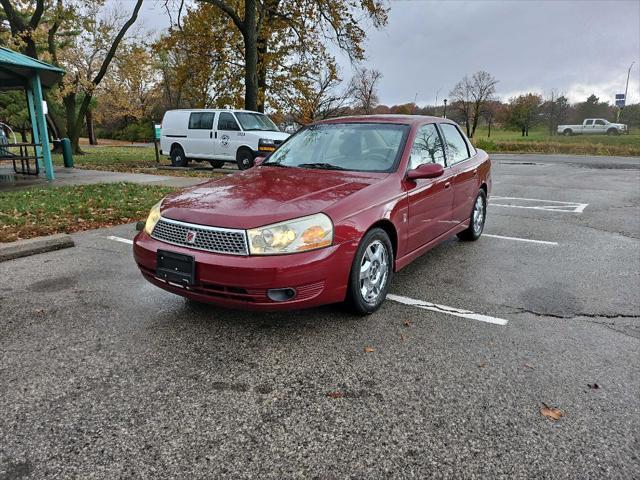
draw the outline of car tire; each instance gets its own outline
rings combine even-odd
[[[565,129],[563,132],[564,136],[571,136],[573,132],[572,131],[571,129]]]
[[[218,169],[223,167],[225,163],[224,161],[216,160],[210,160],[209,162],[212,167]]]
[[[612,136],[617,136],[619,133],[617,129],[613,128],[612,128],[607,131],[607,135]]]
[[[183,149],[179,146],[174,146],[171,150],[170,155],[172,166],[177,167],[186,167],[189,161],[186,157]]]
[[[469,227],[456,235],[459,239],[467,241],[475,241],[479,239],[483,231],[486,219],[487,201],[487,197],[484,190],[481,188],[474,202],[469,222]]]
[[[250,150],[245,148],[240,148],[237,153],[236,159],[239,170],[246,170],[254,166],[254,154]]]
[[[383,229],[375,228],[368,231],[364,236],[355,254],[350,273],[346,303],[351,311],[360,315],[367,315],[377,311],[386,298],[393,275],[394,256],[393,247],[387,233]],[[366,270],[362,268],[366,266]]]

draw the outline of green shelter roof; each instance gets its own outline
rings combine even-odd
[[[4,47],[0,47],[0,90],[7,89],[24,88],[27,84],[28,79],[38,73],[40,77],[41,83],[44,87],[50,87],[59,81],[63,74],[65,73],[63,69],[41,61],[32,58]]]

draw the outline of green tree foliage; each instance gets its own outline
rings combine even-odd
[[[521,131],[522,136],[528,136],[529,129],[541,120],[540,114],[543,101],[540,95],[532,93],[528,93],[517,97],[511,98],[506,112],[506,123],[511,128]]]

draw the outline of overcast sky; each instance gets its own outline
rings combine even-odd
[[[369,30],[366,47],[367,57],[366,66],[379,70],[384,75],[379,88],[380,102],[388,105],[411,102],[417,94],[417,104],[434,104],[438,90],[438,103],[442,102],[456,82],[466,74],[485,69],[499,79],[498,94],[503,98],[531,91],[549,95],[552,89],[568,96],[572,102],[583,100],[593,92],[604,101],[613,102],[615,93],[624,92],[628,66],[634,61],[629,86],[628,103],[640,102],[640,0],[603,1],[593,0],[529,0],[461,1],[393,0],[391,4],[389,23],[383,30]],[[142,15],[145,28],[160,31],[169,24],[158,0],[147,3]],[[351,68],[346,58],[340,58],[343,78],[350,78]]]

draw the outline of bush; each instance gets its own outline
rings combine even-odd
[[[497,149],[496,143],[493,140],[484,138],[474,138],[473,140],[473,144],[474,144],[476,148],[484,150],[488,152],[496,151]]]

